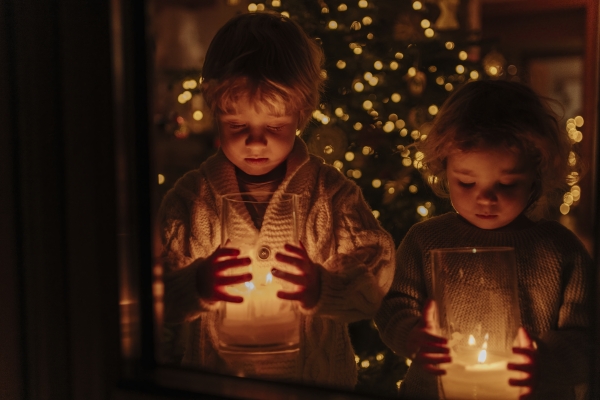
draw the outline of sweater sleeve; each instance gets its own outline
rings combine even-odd
[[[409,332],[417,323],[421,317],[421,311],[427,297],[427,292],[423,269],[423,260],[422,253],[415,236],[415,229],[411,228],[396,251],[396,267],[391,288],[383,300],[381,307],[375,317],[375,322],[383,342],[398,355],[408,358],[405,347],[407,337]]]
[[[574,386],[588,382],[589,373],[590,355],[592,351],[590,332],[592,309],[593,262],[584,247],[574,236],[571,240],[561,240],[562,255],[564,264],[562,289],[563,300],[558,311],[558,322],[556,328],[541,334],[538,342],[541,388],[551,388],[555,386]]]
[[[163,267],[164,297],[164,321],[168,323],[178,323],[195,319],[202,312],[215,306],[200,299],[197,292],[196,284],[197,262],[202,260],[192,258],[189,240],[190,236],[190,209],[192,202],[193,194],[181,188],[174,187],[165,197],[159,210],[157,223],[160,240],[160,246],[159,259]]]
[[[348,323],[373,317],[390,287],[393,273],[393,263],[394,243],[390,234],[383,229],[373,215],[363,197],[359,187],[348,182],[335,195],[332,201],[335,248],[332,255],[321,265],[321,295],[318,303],[312,310],[301,310],[308,314],[315,314]]]

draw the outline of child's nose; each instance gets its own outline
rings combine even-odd
[[[250,131],[246,139],[246,145],[250,146],[251,145],[266,145],[267,141],[266,139],[266,135],[262,131],[258,130],[254,130]]]
[[[490,189],[484,189],[479,192],[477,199],[479,203],[484,204],[488,204],[497,202],[498,198],[496,193],[493,189],[489,188]]]

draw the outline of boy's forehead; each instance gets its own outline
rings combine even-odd
[[[226,113],[231,114],[239,114],[251,109],[257,113],[266,114],[272,116],[283,116],[292,114],[293,112],[287,104],[281,99],[269,99],[261,98],[258,96],[251,96],[247,94],[231,100],[226,109]]]

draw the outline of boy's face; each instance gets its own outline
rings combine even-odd
[[[496,229],[506,226],[518,217],[527,206],[531,194],[534,181],[534,170],[519,153],[504,149],[486,149],[469,152],[457,151],[449,156],[447,162],[447,173],[450,196],[453,206],[458,213],[473,225],[483,229]]]
[[[262,175],[269,172],[286,160],[294,145],[299,114],[287,115],[271,112],[266,106],[251,104],[245,96],[234,105],[235,113],[218,115],[219,135],[223,152],[232,163],[249,175]]]

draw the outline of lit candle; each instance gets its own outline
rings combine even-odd
[[[298,315],[292,302],[288,300],[282,300],[277,297],[277,292],[282,290],[282,285],[277,279],[273,280],[270,263],[255,263],[252,256],[254,266],[251,270],[253,277],[252,281],[228,287],[228,292],[233,295],[242,296],[245,300],[241,303],[228,303],[224,305],[220,329],[220,339],[222,347],[231,349],[235,351],[256,351],[280,348],[285,348],[298,343],[299,335],[299,328]]]
[[[518,372],[507,370],[507,364],[511,361],[512,357],[500,354],[496,354],[487,350],[487,341],[480,348],[476,348],[470,336],[469,344],[473,343],[473,347],[456,351],[451,350],[452,363],[442,365],[447,373],[440,378],[445,399],[451,400],[466,399],[505,400],[518,399],[520,394],[520,388],[509,386],[508,382],[510,378],[518,377]]]

